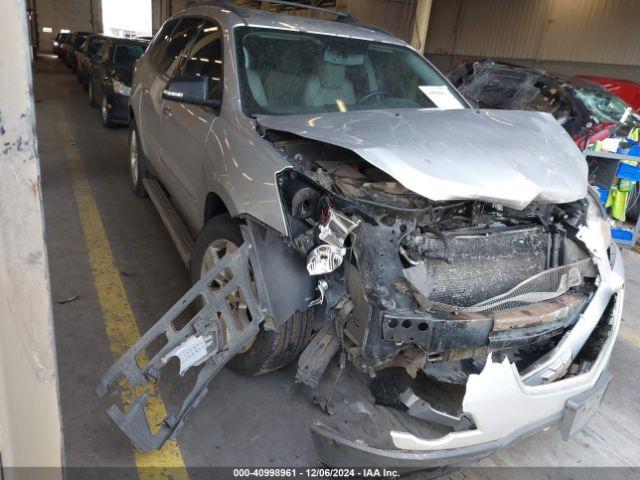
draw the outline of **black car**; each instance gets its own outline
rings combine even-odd
[[[59,57],[61,56],[61,52],[60,48],[61,46],[69,35],[69,33],[58,33],[53,41],[53,52]]]
[[[96,57],[92,59],[89,77],[89,99],[92,106],[100,105],[102,114],[103,124],[107,127],[112,127],[118,124],[128,125],[129,121],[128,106],[128,101],[130,94],[134,65],[137,59],[143,55],[149,43],[144,40],[113,38],[106,38]]]
[[[461,64],[449,73],[448,77],[464,96],[481,108],[488,108],[543,111],[550,113],[559,121],[580,147],[584,148],[586,138],[605,128],[619,128],[624,125],[640,123],[640,119],[625,102],[596,83],[576,77],[568,77],[549,73],[543,70],[529,68],[487,60],[480,60]]]
[[[65,62],[69,68],[71,68],[75,73],[76,69],[76,51],[82,44],[87,37],[93,33],[91,32],[73,32],[68,38],[67,44],[67,48],[65,50]]]
[[[89,71],[91,67],[91,60],[97,56],[106,38],[104,35],[95,34],[87,37],[80,47],[76,51],[76,71],[78,80],[83,86],[85,90],[88,90],[89,78]]]

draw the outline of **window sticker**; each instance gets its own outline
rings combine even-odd
[[[451,109],[463,109],[464,107],[460,102],[451,92],[447,86],[443,85],[444,86],[419,86],[419,89],[435,104],[438,109],[446,110]]]

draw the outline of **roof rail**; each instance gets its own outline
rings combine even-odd
[[[230,0],[190,0],[185,4],[185,8],[198,6],[199,5],[210,5],[222,7],[227,9],[231,11],[239,17],[243,17],[242,12],[234,2]]]
[[[284,0],[257,0],[266,3],[291,7],[295,8],[304,9],[334,15],[336,16],[338,21],[342,21],[350,23],[355,23],[356,21],[349,13],[333,9],[325,8],[311,5],[299,2]]]
[[[357,23],[356,19],[348,13],[333,9],[319,7],[295,1],[279,0],[254,0],[259,2],[315,11],[328,14],[335,15],[338,21],[349,23]],[[240,11],[236,8],[239,7],[230,0],[191,0],[187,2],[186,7],[201,5],[211,4],[224,7],[229,9],[240,16],[242,16]]]

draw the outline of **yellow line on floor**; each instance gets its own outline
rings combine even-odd
[[[97,293],[103,316],[111,351],[115,357],[119,357],[124,353],[141,337],[119,273],[116,267],[111,248],[93,194],[80,153],[75,146],[77,142],[69,126],[69,121],[60,122],[60,126],[75,197]],[[179,447],[175,440],[169,440],[161,450],[145,454],[135,451],[135,460],[140,478],[146,480],[170,478],[177,480],[189,479]],[[152,429],[160,425],[167,415],[166,408],[155,386],[150,385],[143,388],[150,393],[145,411]],[[122,395],[122,400],[125,405],[131,404],[134,392],[125,390]]]
[[[618,335],[620,339],[636,348],[640,349],[640,336],[634,334],[623,330],[620,330],[619,335]]]

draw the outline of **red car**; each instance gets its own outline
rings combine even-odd
[[[582,78],[601,84],[605,88],[611,93],[619,97],[632,107],[638,112],[640,112],[640,84],[628,80],[624,80],[602,77],[583,76]]]

